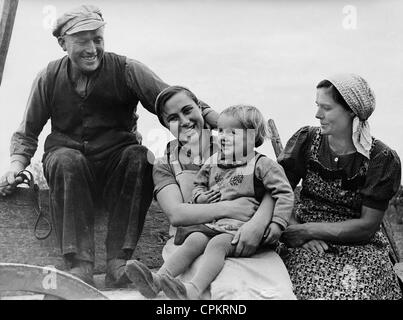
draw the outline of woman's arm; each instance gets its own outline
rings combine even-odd
[[[245,198],[241,198],[230,201],[223,201],[215,203],[203,204],[194,204],[184,203],[179,187],[175,184],[170,184],[159,191],[156,196],[160,206],[167,216],[170,222],[174,226],[184,226],[211,222],[216,219],[225,218],[232,218],[244,221],[248,221],[259,207],[256,204]]]
[[[363,206],[361,212],[361,217],[356,219],[352,219],[341,222],[327,223],[319,223],[313,222],[289,226],[283,233],[283,239],[290,245],[296,247],[303,245],[306,242],[313,239],[317,239],[339,244],[363,244],[367,243],[379,228],[379,227],[384,215],[384,211]]]
[[[336,223],[314,223],[306,225],[311,238],[319,239],[335,243],[367,243],[373,236],[378,229],[382,221],[384,215],[384,211],[379,210],[363,206],[361,212],[361,217],[357,219],[353,219]]]

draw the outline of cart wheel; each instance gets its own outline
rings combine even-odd
[[[107,297],[95,288],[68,273],[56,269],[31,265],[12,263],[0,263],[0,295],[2,291],[25,291],[35,293],[44,294],[44,300],[108,300]]]

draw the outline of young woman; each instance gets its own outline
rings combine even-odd
[[[219,133],[218,137],[219,151],[206,160],[196,177],[193,190],[192,203],[203,204],[242,198],[246,198],[259,203],[266,192],[270,193],[275,201],[273,211],[262,212],[254,219],[264,225],[270,223],[270,227],[277,240],[280,236],[281,232],[287,225],[292,212],[294,201],[294,194],[281,165],[265,156],[256,152],[254,147],[259,147],[267,137],[266,121],[260,111],[252,105],[236,105],[226,109],[220,114],[217,125]],[[246,221],[230,218],[221,218],[209,223],[177,228],[174,244],[179,245],[175,252],[165,262],[157,274],[151,274],[167,296],[172,299],[200,299],[201,294],[207,289],[221,271],[224,265],[226,258],[234,256],[236,246],[232,243],[235,234]],[[151,282],[147,282],[144,277],[147,267],[139,261],[133,261],[131,268],[133,281],[136,287],[145,295],[159,286]],[[182,274],[200,256],[200,261],[196,273],[189,282],[183,282],[176,277]]]
[[[155,186],[154,193],[163,211],[167,214],[172,226],[170,233],[172,237],[167,243],[163,251],[164,261],[173,254],[178,247],[174,245],[173,240],[177,226],[187,226],[206,223],[223,218],[231,218],[243,221],[247,221],[239,228],[232,242],[235,246],[234,256],[243,258],[230,258],[226,259],[222,270],[207,290],[203,292],[202,298],[223,299],[295,299],[287,271],[281,259],[273,250],[265,249],[255,252],[263,240],[263,236],[267,230],[267,243],[274,243],[278,237],[275,227],[271,226],[269,219],[264,223],[254,218],[261,215],[261,211],[269,213],[273,211],[273,201],[269,194],[265,194],[258,210],[255,202],[245,198],[205,204],[194,204],[188,203],[192,197],[193,184],[197,173],[205,161],[217,151],[217,144],[214,140],[205,122],[196,96],[186,88],[174,86],[168,88],[161,92],[156,101],[156,112],[162,124],[170,129],[176,139],[168,145],[166,156],[154,165],[153,175]],[[146,295],[153,298],[159,290],[160,282],[145,268],[139,271],[136,263],[128,263],[126,272],[132,280],[138,277],[139,273],[143,273],[142,280],[149,283],[149,291]],[[181,280],[186,281],[193,277],[194,273],[200,262],[199,258],[180,276]]]

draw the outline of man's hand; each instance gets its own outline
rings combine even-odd
[[[206,191],[201,193],[196,199],[196,203],[201,204],[205,204],[210,203],[219,202],[221,198],[221,194],[219,190],[213,189]]]
[[[0,195],[5,196],[10,195],[15,189],[17,185],[23,182],[23,178],[21,177],[17,177],[17,175],[20,171],[21,170],[15,171],[17,170],[8,170],[0,179]]]
[[[303,248],[308,251],[319,254],[320,255],[324,254],[329,248],[325,241],[321,240],[310,240],[302,245],[302,249]]]
[[[263,235],[264,240],[263,244],[268,245],[276,244],[278,241],[282,233],[282,231],[280,225],[274,222],[271,222],[265,232],[264,237]]]

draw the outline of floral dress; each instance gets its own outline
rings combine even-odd
[[[381,210],[385,210],[390,199],[398,189],[401,174],[400,161],[396,153],[380,141],[373,138],[370,160],[358,153],[341,156],[335,155],[328,145],[327,137],[320,135],[320,128],[304,127],[291,138],[279,159],[284,168],[292,186],[295,187],[302,177],[302,187],[299,200],[295,208],[295,216],[301,223],[312,222],[338,222],[360,217],[362,205]],[[401,291],[389,257],[389,243],[379,229],[366,245],[342,245],[330,244],[330,249],[323,256],[300,248],[288,248],[282,257],[289,272],[297,299],[401,299]]]

